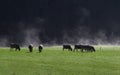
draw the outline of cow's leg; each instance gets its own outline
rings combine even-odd
[[[72,51],[72,47],[70,50]]]
[[[75,48],[74,47],[73,52],[75,52]]]
[[[76,52],[78,52],[78,49],[76,49]]]
[[[69,50],[67,51],[70,51],[70,47],[65,48]]]
[[[30,50],[29,48],[29,52],[32,52],[31,48]]]
[[[64,47],[63,50],[64,52]]]
[[[30,52],[32,52],[32,49],[30,49]]]
[[[42,49],[39,49],[39,53],[42,52]]]
[[[73,50],[77,52],[78,50],[79,49],[75,49]]]
[[[81,52],[83,52],[83,49],[81,49]]]
[[[17,49],[20,51],[20,48]]]
[[[15,51],[17,51],[17,48],[15,48]]]
[[[12,48],[9,49],[12,50]]]

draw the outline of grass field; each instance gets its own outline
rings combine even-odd
[[[120,47],[116,46],[102,46],[100,51],[100,46],[96,46],[96,51],[95,53],[85,52],[84,53],[78,52],[72,52],[67,50],[63,51],[62,52],[62,47],[58,46],[55,46],[51,47],[46,47],[44,48],[42,53],[38,53],[37,47],[32,53],[29,53],[27,48],[21,48],[23,49],[19,52],[20,51],[10,51],[9,48],[0,48],[0,75],[120,75]]]

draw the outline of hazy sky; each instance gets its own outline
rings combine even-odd
[[[108,36],[112,34],[119,36],[120,34],[120,0],[1,0],[0,3],[0,36],[2,37],[6,37],[22,39],[22,38],[19,37],[24,34],[21,33],[24,33],[24,30],[33,28],[38,30],[39,36],[45,40],[46,39],[60,38],[59,36],[63,34],[63,32],[67,32],[69,34],[75,33],[70,31],[74,30],[79,27],[83,27],[83,28],[87,29],[93,34],[101,30],[106,32]]]

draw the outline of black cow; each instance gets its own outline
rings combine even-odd
[[[71,45],[63,45],[63,52],[64,50],[64,49],[68,49],[68,51],[72,51],[72,49]]]
[[[19,50],[20,51],[21,50],[19,45],[14,43],[11,43],[10,46],[11,51],[13,49],[15,49],[16,51]]]
[[[42,52],[43,46],[41,43],[38,47],[39,53]]]
[[[83,49],[84,49],[89,52],[95,52],[95,48],[94,47],[89,45],[85,45],[84,47],[83,45]]]
[[[77,52],[79,48],[82,52],[83,50],[83,49],[82,45],[74,45],[74,52],[76,50]]]
[[[32,52],[33,50],[33,45],[31,44],[27,47],[29,48],[29,52]]]
[[[75,45],[74,47],[74,51],[77,50],[77,52],[79,48],[81,51],[82,53],[83,51],[84,50],[89,52],[93,52],[94,51],[95,53],[95,48],[93,46],[87,45]]]

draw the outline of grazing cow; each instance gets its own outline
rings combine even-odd
[[[39,53],[42,52],[43,46],[41,43],[38,47]]]
[[[83,50],[82,45],[74,45],[74,52],[76,50],[77,52],[79,48],[82,52]]]
[[[33,45],[31,44],[27,47],[29,48],[29,52],[32,52],[33,50]]]
[[[74,51],[80,49],[81,49],[81,52],[83,52],[83,50],[90,52],[94,52],[93,51],[95,52],[95,48],[93,46],[85,45],[75,45],[74,47]]]
[[[94,51],[95,53],[95,48],[92,46],[88,46],[88,49],[87,50],[91,52],[93,52]]]
[[[93,46],[87,45],[82,45],[82,52],[84,50],[89,52],[93,52],[94,51],[95,53],[95,48]]]
[[[19,45],[14,43],[11,43],[10,46],[11,51],[13,49],[15,49],[16,51],[19,50],[20,51],[21,50]]]
[[[72,49],[71,45],[63,45],[63,52],[64,50],[64,49],[68,49],[68,51],[72,51]]]

